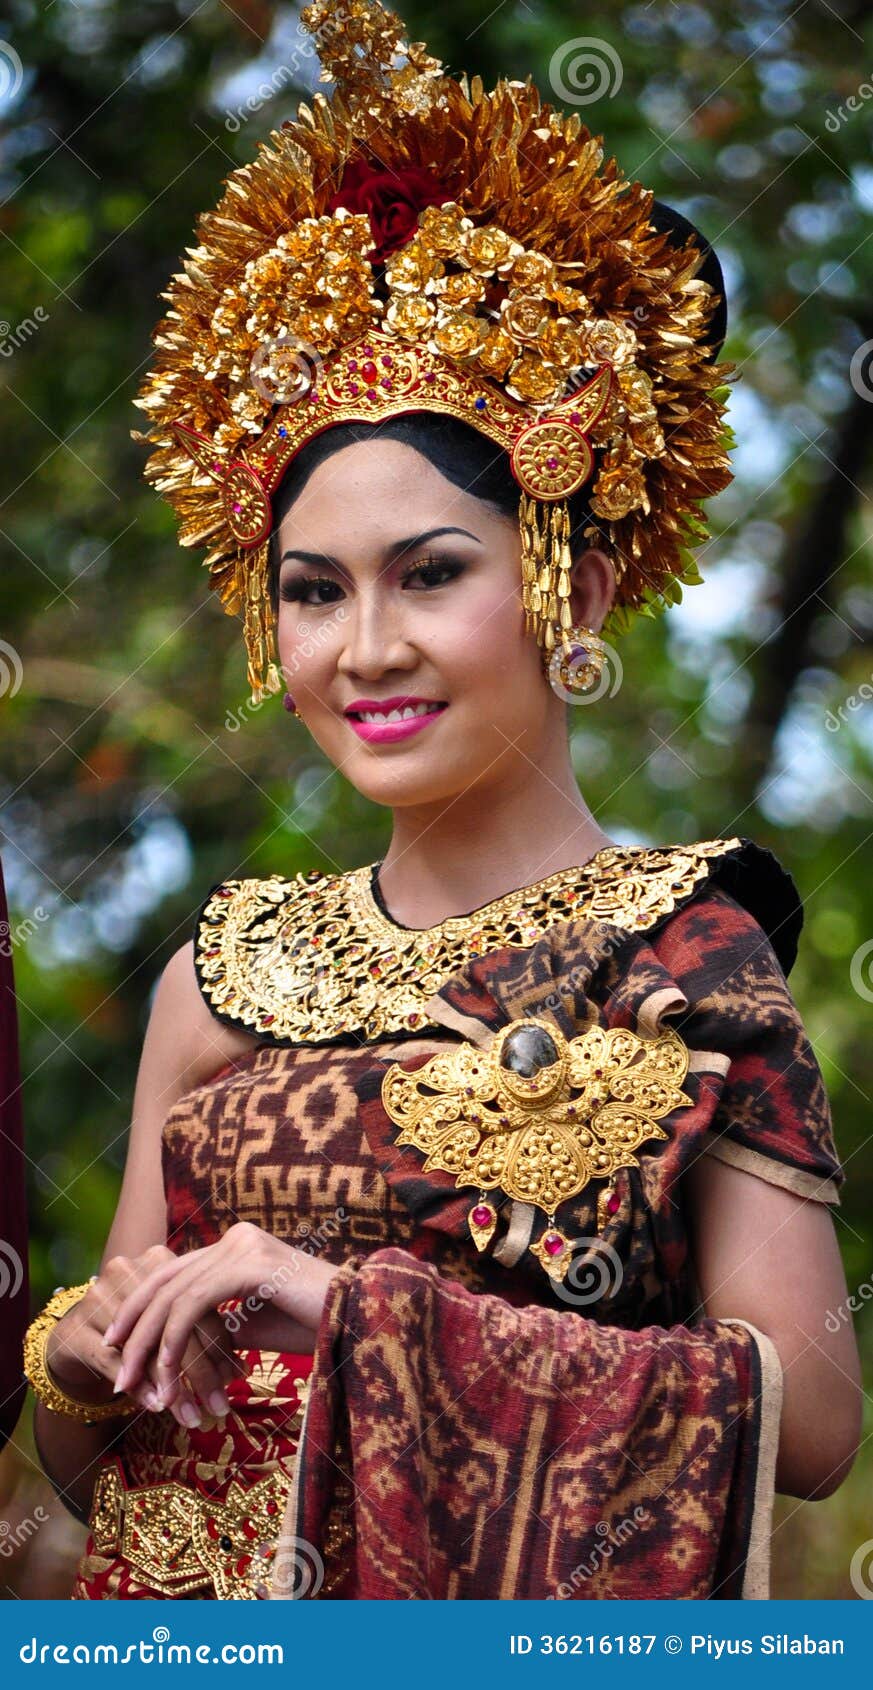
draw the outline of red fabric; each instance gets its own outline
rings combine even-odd
[[[299,1539],[320,1550],[328,1576],[323,1584],[273,1595],[357,1600],[734,1598],[759,1592],[744,1582],[760,1454],[762,1382],[758,1342],[746,1328],[721,1321],[627,1333],[565,1311],[510,1307],[499,1297],[474,1294],[391,1247],[336,1275],[329,1290],[315,1353],[306,1428],[301,1442],[297,1519],[287,1519],[276,1553],[284,1562]],[[341,1475],[354,1478],[339,1509],[336,1495]]]
[[[22,1407],[26,1386],[22,1373],[22,1342],[28,1319],[29,1299],[27,1252],[28,1247],[17,1016],[11,939],[2,870],[0,863],[0,1153],[2,1157],[2,1176],[0,1180],[0,1337],[0,1442],[5,1443],[12,1435]]]

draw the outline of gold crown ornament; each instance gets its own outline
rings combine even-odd
[[[281,689],[266,574],[273,497],[290,462],[306,442],[335,424],[430,410],[465,421],[505,450],[518,486],[524,617],[548,664],[559,640],[568,655],[571,630],[568,498],[590,483],[588,536],[609,551],[619,586],[605,629],[620,634],[635,613],[654,614],[700,578],[690,549],[708,537],[699,504],[731,481],[724,402],[733,364],[718,364],[721,271],[703,236],[604,157],[601,139],[542,101],[533,83],[502,80],[487,94],[479,78],[451,77],[377,0],[320,0],[303,11],[333,95],[319,92],[228,178],[221,203],[199,219],[197,241],[164,295],[170,307],[155,331],[156,358],[136,400],[150,426],[133,437],[152,448],[144,473],[178,514],[181,545],[209,547],[204,565],[227,613],[243,614],[252,702]]]

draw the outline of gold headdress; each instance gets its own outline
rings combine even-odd
[[[199,239],[167,292],[170,309],[154,333],[158,355],[137,399],[151,426],[133,437],[154,447],[144,472],[178,513],[182,545],[209,545],[205,566],[228,614],[243,613],[253,702],[280,688],[267,583],[271,499],[291,459],[306,441],[336,423],[428,410],[465,420],[507,450],[520,491],[524,613],[546,659],[570,626],[569,497],[594,476],[589,506],[612,558],[619,588],[605,629],[621,633],[633,612],[654,613],[682,595],[679,582],[700,580],[690,549],[708,536],[699,503],[730,482],[723,384],[735,366],[714,363],[707,335],[721,301],[699,274],[704,254],[692,238],[678,246],[653,223],[651,192],[626,179],[574,114],[566,117],[544,104],[532,82],[501,81],[489,95],[477,77],[454,79],[374,0],[317,0],[301,17],[317,41],[324,79],[336,82],[331,100],[319,93],[227,180],[225,197],[198,224]]]

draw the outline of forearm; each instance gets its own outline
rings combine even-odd
[[[826,1343],[839,1351],[835,1354],[798,1331],[794,1336],[776,1329],[771,1334],[783,1365],[783,1399],[775,1483],[778,1492],[812,1501],[826,1498],[839,1488],[853,1465],[860,1438],[862,1409],[858,1355],[850,1331],[842,1335],[842,1343],[826,1337]]]
[[[101,1460],[114,1441],[122,1434],[127,1424],[125,1417],[108,1419],[91,1426],[50,1409],[37,1400],[34,1413],[34,1440],[42,1466],[62,1502],[76,1517],[86,1523],[90,1509],[94,1485]]]

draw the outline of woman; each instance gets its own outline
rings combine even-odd
[[[141,1059],[125,1182],[98,1276],[58,1296],[31,1330],[27,1355],[45,1469],[91,1530],[76,1597],[503,1598],[764,1595],[772,1491],[828,1496],[849,1470],[858,1441],[858,1360],[850,1334],[824,1324],[846,1290],[830,1215],[842,1178],[820,1073],[786,984],[802,915],[792,881],[767,852],[735,837],[661,849],[617,847],[596,824],[570,768],[566,703],[603,685],[604,631],[670,601],[695,572],[681,546],[702,535],[697,501],[727,483],[716,358],[725,329],[717,260],[675,213],[651,206],[577,124],[539,106],[536,89],[456,83],[371,0],[348,17],[316,4],[304,16],[339,87],[234,177],[174,287],[141,403],[150,417],[148,473],[179,511],[185,543],[210,542],[210,575],[228,611],[243,611],[253,704],[280,685],[325,755],[394,822],[385,861],[343,873],[230,879],[213,888],[159,984]]]

